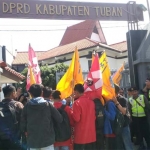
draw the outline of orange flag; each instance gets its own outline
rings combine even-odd
[[[105,51],[100,58],[99,60],[101,69],[103,82],[102,91],[102,96],[107,100],[109,100],[115,97],[115,90],[113,82],[111,76],[111,74],[107,58]]]
[[[76,48],[76,49],[73,55],[71,63],[67,71],[58,83],[56,89],[60,91],[61,93],[61,98],[63,99],[68,97],[73,93],[73,89],[75,85],[75,84],[79,83],[83,84],[84,82],[83,78],[82,71],[79,60],[79,55],[77,47]]]
[[[123,64],[118,71],[114,74],[113,78],[113,82],[118,85],[119,85],[122,77],[122,74],[121,74],[124,69],[124,62]]]
[[[32,68],[30,67],[32,66],[29,66],[30,72],[30,85],[31,85],[36,83],[35,79]]]

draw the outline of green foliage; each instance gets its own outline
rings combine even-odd
[[[56,87],[56,72],[66,72],[66,71],[68,68],[68,66],[63,64],[64,63],[59,63],[61,64],[57,64],[53,67],[49,67],[48,65],[42,66],[40,67],[41,73],[42,83],[44,86],[48,86],[53,88],[54,90]],[[26,88],[26,79],[22,81],[23,83],[18,85],[20,86],[20,88],[21,86],[24,92]],[[26,76],[27,76],[28,69],[26,67],[22,72],[23,75]]]

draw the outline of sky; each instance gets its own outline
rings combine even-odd
[[[28,51],[28,46],[30,42],[32,44],[31,45],[35,51],[46,51],[58,46],[60,42],[67,27],[78,23],[82,21],[80,20],[44,20],[14,19],[0,19],[0,44],[1,46],[5,45],[7,49],[11,52],[15,50],[20,51]],[[125,21],[119,21],[115,22],[109,21],[100,21],[102,28],[108,44],[111,44],[123,41],[127,40],[126,39],[126,32],[128,31],[127,22]],[[75,0],[81,2],[95,2],[122,3],[126,3],[130,0]],[[148,11],[144,12],[144,20],[143,22],[139,22],[139,28],[142,28],[141,29],[149,22]],[[136,2],[137,3],[142,4],[147,7],[147,5],[146,0],[135,0]],[[41,30],[50,30],[48,31],[39,31]],[[30,31],[32,30],[39,30],[37,31]],[[67,1],[73,1],[71,0],[64,0]],[[15,31],[17,30],[22,30],[20,31]]]

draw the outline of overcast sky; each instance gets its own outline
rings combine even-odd
[[[38,20],[18,19],[0,19],[0,44],[1,46],[5,45],[6,46],[8,50],[12,51],[12,50],[16,49],[19,51],[27,51],[28,49],[28,45],[30,42],[32,46],[35,51],[45,51],[55,47],[59,45],[61,39],[67,27],[80,22],[82,21],[72,20],[67,21],[65,20]],[[119,42],[126,40],[126,33],[128,30],[127,26],[127,22],[120,22],[100,21],[101,24],[108,44]],[[130,0],[82,0],[84,2],[101,2],[121,3],[126,3]],[[144,22],[139,22],[140,26],[138,27],[143,28],[149,21],[148,14],[147,10],[145,13],[144,11]],[[136,0],[137,3],[144,4],[147,8],[147,5],[146,0]],[[29,31],[31,30],[51,30],[49,31]],[[26,30],[24,31],[12,31],[14,30]],[[76,0],[76,1],[80,1],[81,3],[81,0]],[[11,31],[5,31],[7,30],[13,30]],[[71,0],[65,0],[68,1],[73,1]]]

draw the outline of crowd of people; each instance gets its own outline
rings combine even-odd
[[[107,101],[102,97],[91,100],[85,92],[84,94],[84,88],[82,84],[76,84],[74,88],[74,94],[65,99],[61,100],[61,92],[39,84],[35,84],[31,85],[29,91],[23,94],[21,88],[16,89],[13,85],[8,85],[2,88],[3,93],[5,98],[0,103],[0,150],[105,150],[134,150],[133,144],[138,146],[138,150],[150,150],[150,77],[146,81],[146,85],[140,94],[139,91],[135,86],[128,89],[128,97],[124,97],[124,90],[115,85],[116,97]],[[106,102],[102,105],[102,98]]]

